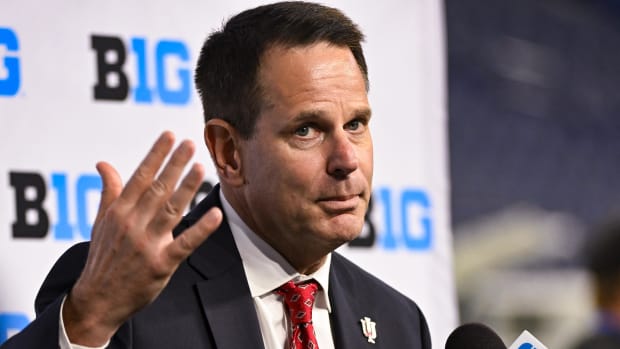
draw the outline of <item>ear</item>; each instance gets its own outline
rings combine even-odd
[[[240,138],[235,128],[227,122],[221,119],[214,118],[207,121],[204,131],[204,138],[219,177],[221,181],[235,187],[243,185],[245,181],[243,177],[240,149]]]

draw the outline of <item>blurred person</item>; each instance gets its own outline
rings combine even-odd
[[[1,349],[88,348],[162,349],[167,348],[318,348],[398,348],[427,349],[431,347],[427,324],[418,305],[333,251],[361,233],[370,197],[373,168],[373,149],[369,126],[371,111],[367,98],[368,76],[361,44],[363,35],[355,24],[337,9],[305,2],[282,2],[247,10],[229,19],[222,29],[211,34],[202,47],[195,76],[205,116],[204,137],[220,182],[184,219],[181,215],[201,184],[205,171],[196,163],[181,180],[181,174],[193,155],[194,145],[185,140],[173,151],[174,135],[164,131],[124,187],[116,170],[106,162],[96,164],[104,186],[90,242],[74,245],[55,264],[40,289],[35,302],[37,318],[21,332],[8,340]]]
[[[585,266],[591,275],[595,306],[597,310],[597,321],[595,330],[580,340],[574,349],[620,349],[620,218],[615,218],[595,228],[588,238],[584,246],[583,254]]]

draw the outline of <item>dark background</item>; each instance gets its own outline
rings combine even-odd
[[[448,80],[450,162],[452,219],[455,242],[455,262],[461,322],[481,321],[497,328],[508,345],[524,327],[530,329],[549,347],[564,347],[590,327],[593,311],[588,277],[580,266],[581,248],[592,227],[620,212],[620,40],[620,1],[534,0],[505,1],[489,0],[445,0]]]
[[[604,218],[613,210],[620,208],[620,163],[619,159],[620,140],[620,1],[521,0],[515,1],[472,0],[446,0],[449,88],[449,129],[453,224],[457,225],[519,201],[534,202],[546,209],[568,211],[589,225]]]

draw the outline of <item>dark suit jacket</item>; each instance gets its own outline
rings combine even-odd
[[[144,349],[219,348],[242,349],[263,348],[259,325],[240,257],[226,219],[218,230],[186,260],[182,263],[158,298],[151,304],[136,314],[122,326],[112,339],[109,348]],[[428,328],[423,315],[415,303],[334,252],[331,262],[329,296],[332,305],[331,324],[336,348],[350,349],[371,348],[395,348],[426,349],[431,348]],[[88,243],[81,243],[72,247],[60,257],[43,283],[35,302],[37,317],[29,326],[6,342],[1,349],[41,349],[58,347],[58,323],[61,300],[75,282],[84,266],[88,251]],[[187,215],[175,229],[175,234],[179,234],[194,223],[212,206],[221,206],[218,186],[202,202]],[[360,320],[366,316],[376,323],[376,344],[369,343],[363,334]]]

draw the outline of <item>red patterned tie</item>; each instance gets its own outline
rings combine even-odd
[[[290,340],[290,349],[318,349],[318,343],[317,343],[312,322],[312,310],[316,293],[319,287],[318,283],[314,279],[298,285],[290,281],[275,291],[282,296],[288,310],[292,324],[292,336]]]

